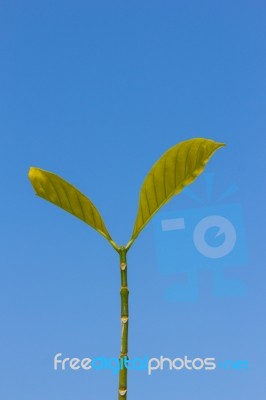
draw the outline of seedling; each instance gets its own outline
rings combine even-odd
[[[112,247],[116,250],[120,257],[121,287],[120,293],[121,299],[121,349],[119,360],[128,360],[128,335],[129,317],[128,300],[129,292],[127,280],[127,253],[140,233],[156,212],[174,196],[182,191],[184,187],[192,183],[204,170],[205,166],[216,150],[224,146],[224,143],[218,143],[208,139],[200,138],[195,138],[177,144],[164,153],[160,159],[154,164],[144,181],[140,191],[138,210],[132,235],[126,246],[118,246],[111,237],[99,212],[92,202],[76,188],[57,175],[39,168],[31,167],[29,171],[29,178],[37,195],[49,201],[75,216],[89,225],[105,237]],[[127,370],[123,362],[119,375],[118,400],[127,400]]]

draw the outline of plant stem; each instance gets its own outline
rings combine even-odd
[[[119,250],[120,258],[121,284],[120,294],[121,298],[121,347],[119,360],[120,364],[119,382],[118,395],[118,400],[126,400],[127,396],[127,365],[126,365],[128,358],[128,320],[129,316],[128,311],[128,298],[129,292],[127,284],[127,266],[126,255],[127,251],[122,245]]]

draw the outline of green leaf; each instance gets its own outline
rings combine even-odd
[[[31,167],[28,175],[32,185],[37,195],[54,204],[75,216],[89,225],[105,237],[114,248],[118,251],[118,247],[112,239],[99,212],[92,202],[88,198],[72,185],[57,175],[39,168]]]
[[[225,144],[215,142],[212,140],[201,138],[195,138],[177,144],[164,153],[160,159],[155,163],[146,177],[142,186],[140,193],[138,211],[132,236],[126,247],[128,250],[141,231],[150,220],[156,212],[174,196],[182,191],[184,187],[192,183],[203,171],[206,164],[217,149],[221,148]]]

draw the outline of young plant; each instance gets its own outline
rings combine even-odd
[[[32,166],[29,171],[29,178],[37,195],[49,201],[85,222],[106,238],[111,245],[118,253],[120,258],[121,286],[120,294],[121,298],[121,349],[119,358],[122,366],[119,375],[118,400],[127,400],[127,369],[124,363],[128,358],[128,331],[129,317],[128,300],[129,292],[127,280],[127,253],[140,233],[156,212],[174,196],[182,191],[184,187],[192,183],[203,171],[205,166],[216,150],[224,146],[224,143],[218,143],[208,139],[200,138],[194,138],[177,144],[164,153],[160,159],[155,163],[146,177],[140,191],[138,210],[131,238],[125,246],[118,246],[111,237],[99,212],[92,202],[76,188],[60,177],[50,172]]]

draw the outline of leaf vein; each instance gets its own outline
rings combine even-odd
[[[61,188],[62,188],[66,198],[67,198],[68,203],[69,203],[72,214],[76,215],[75,214],[75,210],[74,212],[71,202],[69,198],[69,196],[63,184],[61,182],[60,184]]]
[[[158,201],[156,188],[155,181],[154,170],[152,170],[152,176],[154,191],[155,195],[156,205],[158,208]]]
[[[147,187],[145,184],[145,190],[146,204],[147,202],[149,217],[151,215],[150,206],[149,199],[147,193]]]
[[[76,197],[78,200],[80,207],[83,218],[84,221],[87,222],[87,219],[86,219],[82,203],[79,197],[79,193],[77,191],[76,193]]]
[[[56,195],[61,208],[63,208],[63,206],[60,198],[56,189],[56,187],[52,180],[53,179],[49,179],[49,181]]]

